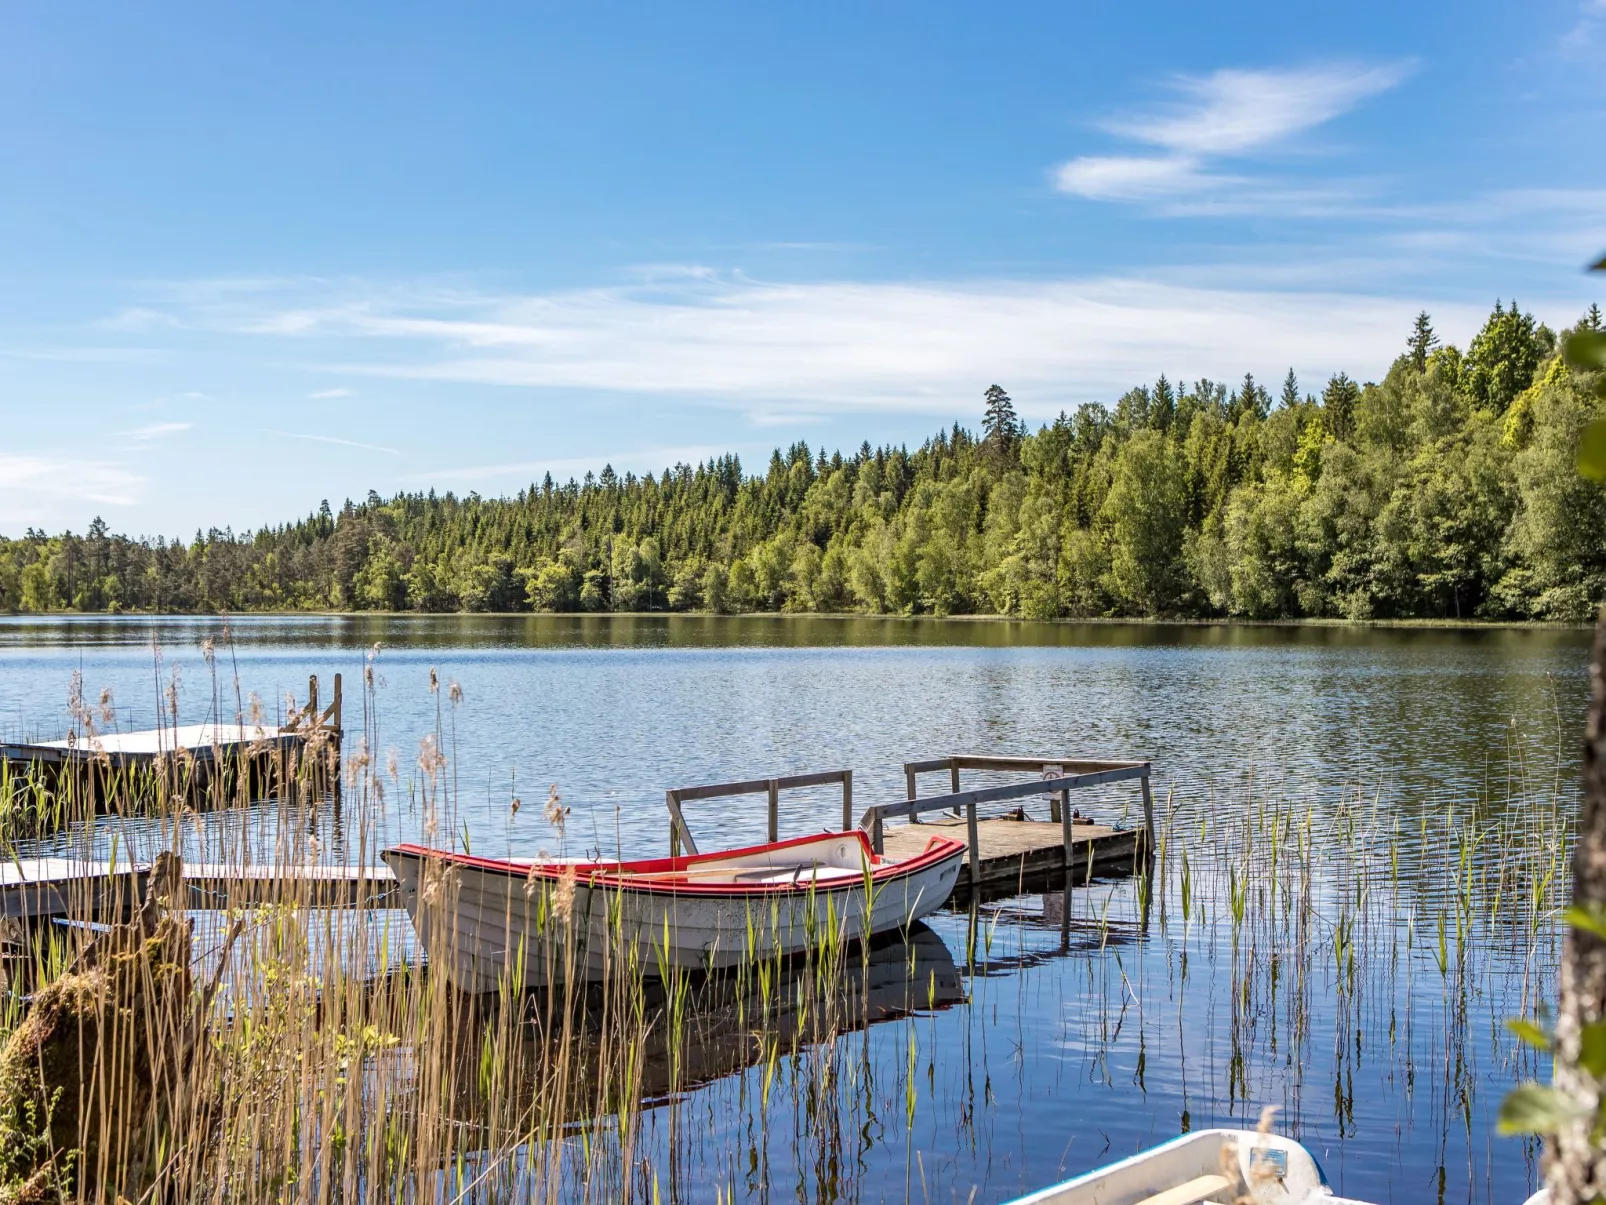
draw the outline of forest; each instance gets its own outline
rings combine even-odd
[[[36,532],[0,541],[0,610],[30,612],[337,610],[424,611],[770,611],[1058,617],[1589,619],[1606,593],[1606,490],[1574,471],[1581,430],[1600,410],[1592,377],[1563,363],[1557,333],[1513,304],[1498,304],[1465,351],[1440,342],[1426,313],[1419,315],[1383,381],[1360,383],[1343,373],[1306,392],[1291,369],[1275,393],[1248,375],[1235,384],[1157,380],[1028,431],[1003,387],[987,388],[980,432],[954,425],[914,449],[864,445],[847,455],[796,443],[751,475],[734,455],[638,476],[605,467],[579,481],[534,483],[512,498],[406,493],[321,508],[301,520],[247,534],[215,529],[186,542],[116,536],[98,519],[85,534]],[[1603,317],[1594,306],[1571,329],[1600,331]]]

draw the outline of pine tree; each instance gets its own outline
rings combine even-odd
[[[1439,341],[1432,327],[1429,314],[1425,311],[1420,311],[1414,322],[1412,333],[1408,341],[1408,347],[1414,367],[1419,371],[1425,371],[1429,355],[1439,345]]]
[[[1006,454],[1012,454],[1022,433],[1022,425],[1017,416],[1011,399],[1001,386],[993,383],[984,394],[986,403],[983,423],[984,443]]]
[[[1283,383],[1280,398],[1280,406],[1284,409],[1296,407],[1300,404],[1300,395],[1298,381],[1294,369],[1290,367]]]
[[[1602,331],[1603,317],[1598,304],[1593,303],[1580,323],[1580,327],[1597,332]]]

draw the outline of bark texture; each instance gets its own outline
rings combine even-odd
[[[156,1131],[180,1094],[196,1030],[192,1024],[191,935],[189,920],[168,901],[183,902],[179,861],[169,853],[160,856],[145,905],[130,923],[115,926],[89,944],[66,972],[38,993],[0,1051],[0,1205],[62,1200],[68,1194],[94,1200],[100,1192],[116,1200],[122,1188],[149,1183],[155,1173]]]
[[[1560,998],[1556,1028],[1557,1050],[1555,1085],[1587,1110],[1587,1118],[1564,1128],[1546,1145],[1545,1170],[1552,1205],[1587,1205],[1606,1196],[1606,1146],[1592,1136],[1602,1085],[1577,1064],[1582,1028],[1606,1016],[1606,940],[1585,930],[1570,927],[1565,935],[1560,972]],[[1583,757],[1583,799],[1574,858],[1573,903],[1597,910],[1606,909],[1606,611],[1605,607],[1597,624],[1591,668],[1591,698]]]

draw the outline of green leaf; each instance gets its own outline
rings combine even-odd
[[[1586,1114],[1577,1103],[1555,1089],[1530,1082],[1519,1085],[1510,1092],[1503,1101],[1497,1124],[1497,1132],[1507,1136],[1526,1134],[1553,1134]]]
[[[1572,906],[1563,911],[1562,920],[1573,927],[1589,932],[1606,940],[1606,910],[1599,902],[1590,902],[1585,904]]]
[[[1598,1079],[1606,1075],[1606,1021],[1596,1021],[1583,1027],[1580,1036],[1580,1047],[1578,1059],[1578,1065]]]
[[[1566,338],[1563,348],[1564,359],[1570,367],[1582,369],[1595,369],[1606,368],[1606,332],[1587,330],[1579,330]]]
[[[1545,1051],[1552,1050],[1554,1038],[1537,1023],[1524,1017],[1505,1021],[1506,1028],[1526,1044]]]

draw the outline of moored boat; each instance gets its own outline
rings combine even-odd
[[[698,855],[636,861],[499,860],[406,844],[384,851],[431,964],[465,992],[531,988],[559,981],[599,980],[618,970],[651,977],[675,970],[715,970],[769,957],[784,957],[901,928],[939,908],[950,896],[966,847],[962,841],[934,834],[919,854],[896,860],[875,854],[864,832],[852,830]]]
[[[1234,1205],[1246,1201],[1258,1205],[1365,1205],[1333,1194],[1318,1160],[1299,1143],[1281,1136],[1254,1130],[1210,1129],[1187,1134],[1135,1155],[1018,1199],[1011,1205]]]

